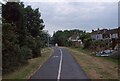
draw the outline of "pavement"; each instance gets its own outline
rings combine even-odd
[[[67,49],[58,47],[53,47],[54,51],[53,55],[48,59],[38,71],[34,74],[33,74],[29,80],[31,81],[35,79],[38,79],[40,81],[40,80],[42,81],[44,80],[48,81],[49,79],[53,81],[69,80],[73,80],[74,78],[74,81],[82,81],[80,80],[88,81],[88,77],[87,76],[83,70],[73,57],[72,58],[71,51],[70,53]]]

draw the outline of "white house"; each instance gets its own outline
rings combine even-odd
[[[105,29],[99,30],[101,29],[96,30],[92,30],[91,35],[92,40],[104,40],[104,42],[107,41],[106,44],[112,43],[112,48],[113,48],[117,45],[119,36],[120,29],[120,27],[118,31],[118,28],[115,29],[111,29],[107,30],[109,29]]]
[[[79,33],[78,35],[76,34],[74,35],[73,35],[70,37],[69,37],[68,41],[71,41],[75,47],[79,47],[83,44],[81,40],[80,41]]]

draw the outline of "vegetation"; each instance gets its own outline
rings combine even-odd
[[[75,29],[73,30],[65,30],[63,31],[59,30],[53,34],[54,45],[56,43],[58,43],[58,45],[63,46],[72,46],[72,45],[71,41],[68,41],[69,37],[70,37],[75,34],[81,35],[80,34],[80,33],[84,33],[84,32],[80,30]]]
[[[72,42],[74,41],[69,41],[70,36],[71,37],[74,37],[74,35],[79,36],[78,40],[79,38],[82,42],[84,44],[80,46],[83,46],[84,49],[88,49],[94,52],[102,51],[103,50],[107,49],[111,49],[112,45],[111,45],[110,41],[106,40],[92,40],[91,38],[91,34],[81,30],[75,29],[73,30],[66,30],[62,31],[60,30],[58,31],[53,34],[53,38],[54,44],[57,43],[58,43],[59,46],[64,46],[75,47],[74,43]]]
[[[60,30],[54,33],[53,37],[54,41],[54,45],[56,43],[58,43],[58,45],[63,46],[73,46],[73,45],[72,41],[68,41],[70,36],[71,38],[74,34],[75,35],[79,36],[79,39],[81,39],[84,45],[84,48],[87,48],[91,46],[92,40],[89,33],[87,33],[84,31],[75,29],[73,30],[66,30],[62,31]]]
[[[40,13],[38,8],[36,9],[32,9],[31,6],[27,6],[26,8],[22,2],[7,2],[6,4],[2,4],[2,38],[2,59],[3,75],[9,73],[7,72],[12,72],[18,67],[28,63],[28,59],[35,57],[41,56],[41,52],[40,49],[46,45],[47,38],[46,38],[48,34],[47,33],[42,31],[45,26],[43,20],[42,18],[41,20],[41,13]]]
[[[81,39],[84,45],[84,48],[87,48],[91,45],[92,41],[92,40],[89,33],[84,33],[80,35],[80,39]]]
[[[18,68],[17,71],[13,72],[14,73],[4,75],[3,78],[4,79],[26,79],[30,78],[30,76],[34,74],[35,71],[36,73],[36,69],[38,69],[42,66],[44,62],[46,62],[47,59],[51,56],[53,51],[51,50],[53,49],[47,48],[43,48],[41,51],[41,53],[42,57],[34,58],[35,59],[30,59],[28,60],[28,64],[24,66]]]
[[[107,79],[114,79],[118,81],[117,78],[118,80],[118,68],[119,70],[118,65],[118,61],[116,59],[112,59],[108,57],[104,58],[106,57],[99,57],[99,58],[94,56],[89,53],[92,53],[87,50],[87,51],[84,49],[74,48],[70,49],[72,48],[67,48],[68,50],[72,52],[73,53],[71,53],[77,62],[78,62],[85,72],[90,79],[93,79],[93,81],[96,79],[104,79],[102,80]]]

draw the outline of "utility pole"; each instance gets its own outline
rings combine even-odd
[[[47,31],[47,35],[48,43],[47,41],[48,44],[47,44],[49,48],[49,37],[48,30]]]
[[[0,81],[2,78],[2,3],[0,1]]]
[[[48,36],[48,48],[49,46],[49,34]]]

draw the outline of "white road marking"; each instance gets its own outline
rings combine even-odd
[[[53,56],[53,58],[58,58],[60,56]]]
[[[60,54],[61,54],[59,66],[58,74],[57,81],[61,80],[60,79],[61,70],[62,66],[62,50],[60,48]]]

